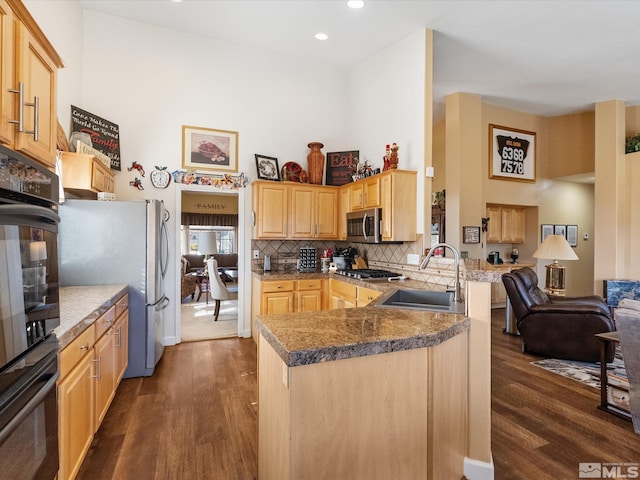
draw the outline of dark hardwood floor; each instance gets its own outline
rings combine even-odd
[[[257,404],[256,349],[252,339],[227,339],[182,344],[167,348],[153,377],[124,380],[84,462],[78,478],[82,480],[212,480],[225,479],[251,480],[257,476]],[[597,409],[599,392],[578,382],[548,372],[529,363],[537,358],[520,352],[520,338],[503,334],[504,310],[494,310],[492,325],[492,445],[496,480],[578,479],[578,463],[640,463],[640,436],[634,434],[630,423]]]

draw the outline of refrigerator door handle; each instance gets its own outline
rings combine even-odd
[[[146,305],[148,306],[155,307],[157,311],[166,309],[170,303],[170,302],[169,298],[164,295],[156,302],[151,304]]]
[[[168,268],[170,254],[169,247],[169,238],[167,224],[163,219],[161,226],[162,236],[164,241],[162,247],[165,251],[164,263],[161,260],[161,272],[162,278],[165,278],[167,271],[167,266]]]

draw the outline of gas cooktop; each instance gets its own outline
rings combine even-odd
[[[363,280],[386,279],[392,277],[399,277],[401,274],[394,272],[378,269],[347,269],[336,272],[341,275]]]

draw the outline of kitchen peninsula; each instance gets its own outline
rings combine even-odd
[[[313,312],[258,316],[257,321],[259,357],[259,474],[262,479],[331,478],[388,478],[459,479],[467,471],[468,461],[492,470],[490,443],[490,282],[495,280],[493,272],[466,271],[467,315],[403,309],[376,308],[396,287],[364,307]]]

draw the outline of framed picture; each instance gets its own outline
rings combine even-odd
[[[352,175],[355,171],[359,162],[359,151],[346,151],[342,152],[328,152],[326,155],[326,177],[325,184],[337,186],[343,185],[352,181]]]
[[[566,237],[567,241],[572,247],[576,247],[578,242],[578,226],[576,225],[567,225],[566,228]]]
[[[280,172],[277,158],[273,157],[270,157],[258,154],[255,154],[256,165],[257,171],[257,178],[265,180],[280,181]]]
[[[545,240],[547,236],[554,234],[554,226],[550,224],[542,224],[541,227],[541,244]]]
[[[237,172],[238,168],[238,132],[212,129],[183,125],[182,129],[183,143],[182,167],[186,169],[207,170],[214,170],[228,172]]]
[[[489,125],[489,178],[514,181],[535,182],[536,178],[536,133],[527,131],[495,125]]]
[[[554,225],[554,234],[556,235],[560,235],[566,238],[566,225]]]
[[[475,244],[480,243],[480,226],[463,226],[463,243],[468,244]]]

